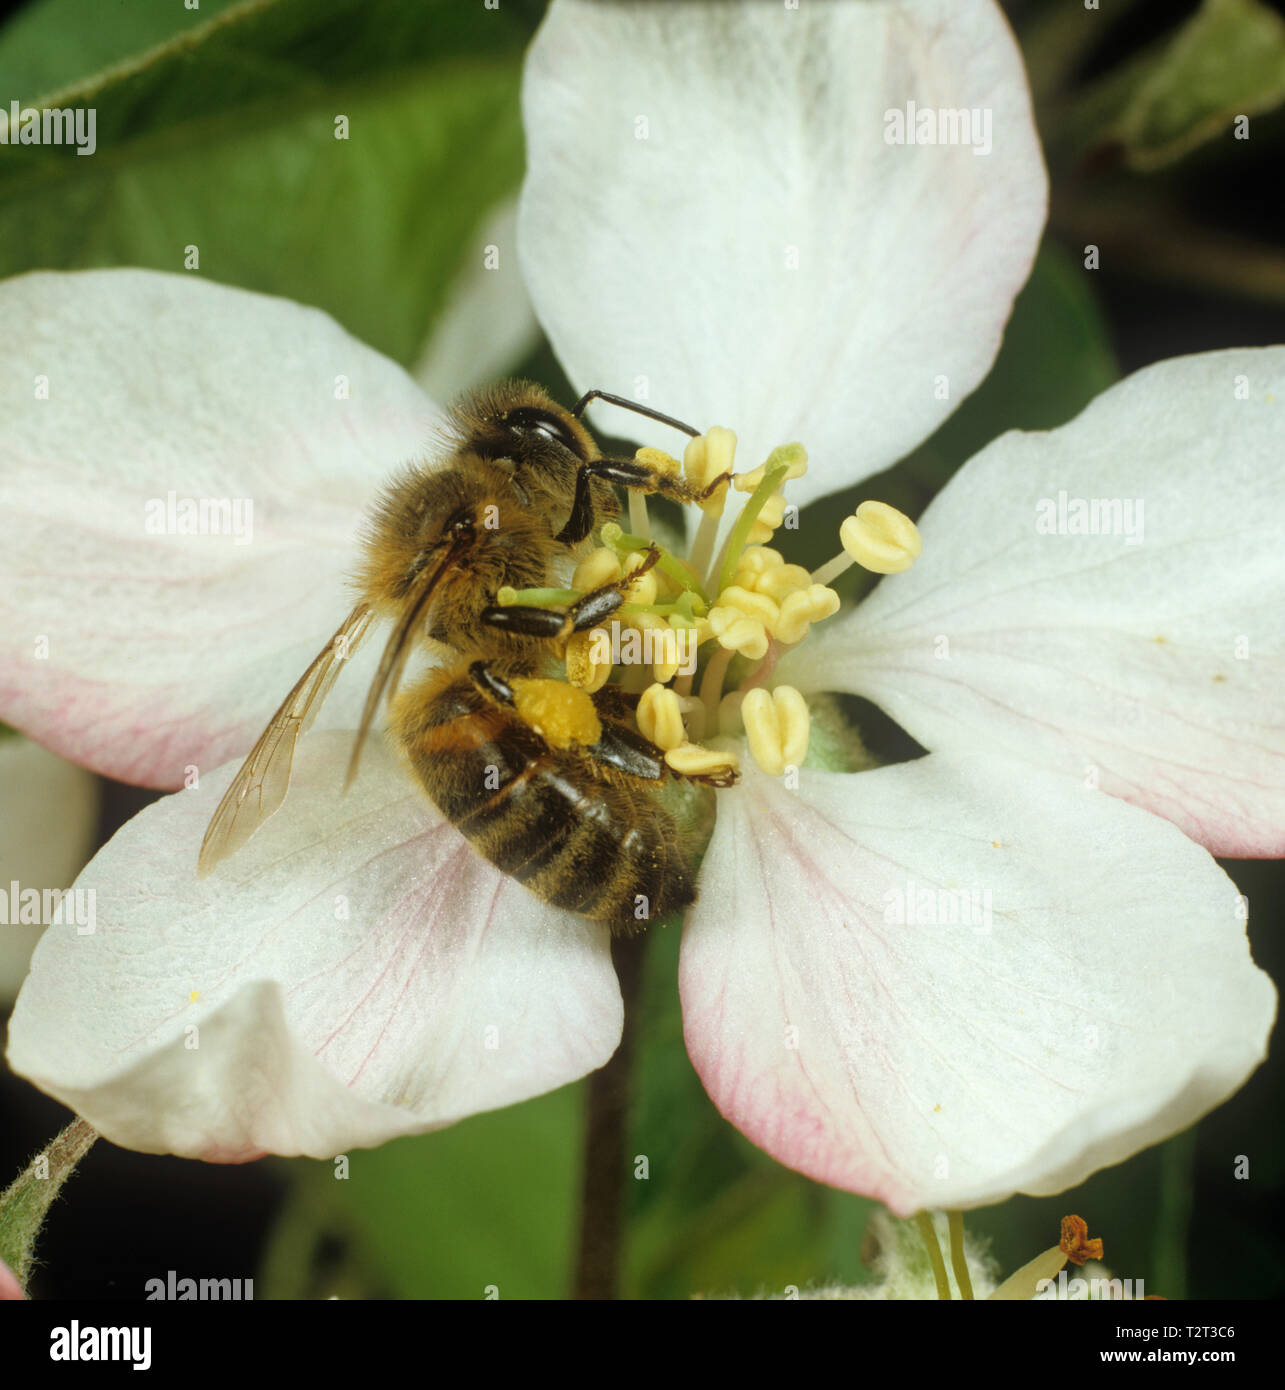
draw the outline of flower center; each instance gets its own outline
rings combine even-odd
[[[795,687],[772,683],[779,656],[805,641],[813,625],[837,613],[841,601],[830,583],[853,563],[883,575],[907,570],[923,549],[915,523],[887,504],[866,500],[839,528],[840,553],[813,573],[788,561],[770,542],[789,514],[785,486],[807,470],[807,453],[799,443],[780,446],[752,472],[734,473],[736,435],[718,427],[690,441],[682,462],[657,449],[639,449],[636,457],[661,475],[684,480],[702,515],[686,556],[653,540],[645,495],[629,493],[629,532],[613,521],[601,527],[600,545],[578,564],[567,590],[500,590],[498,603],[571,604],[588,592],[613,584],[625,586],[625,600],[609,625],[571,635],[563,649],[567,683],[593,694],[611,681],[636,699],[638,731],[664,751],[667,763],[680,774],[716,776],[737,769],[739,755],[729,740],[742,736],[759,768],[776,777],[800,765],[807,754],[811,720],[807,702]],[[730,490],[748,495],[721,548],[714,550]]]

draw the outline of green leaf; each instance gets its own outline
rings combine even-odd
[[[298,1187],[293,1202],[275,1233],[265,1261],[263,1297],[307,1296],[309,1286],[300,1268],[315,1260],[320,1238],[354,1241],[367,1286],[399,1298],[484,1299],[492,1286],[500,1299],[565,1297],[570,1286],[576,1228],[583,1088],[574,1085],[516,1106],[476,1116],[444,1130],[348,1154],[348,1177],[336,1178],[334,1165],[292,1161]]]
[[[95,72],[138,55],[177,34],[189,32],[243,0],[202,0],[198,9],[188,9],[182,0],[132,0],[114,5],[109,23],[103,23],[104,0],[38,0],[23,7],[0,31],[0,90],[6,103],[14,97],[33,102],[43,94],[64,87],[80,75]]]
[[[92,107],[96,113],[96,152],[87,158],[64,146],[0,146],[0,272],[129,264],[181,272],[195,246],[201,275],[315,304],[336,316],[350,331],[404,363],[414,358],[475,230],[488,210],[517,183],[523,162],[517,93],[523,30],[500,12],[438,0],[252,0],[109,70],[74,83],[49,100],[63,107]]]
[[[1270,112],[1285,102],[1285,21],[1261,0],[1206,0],[1199,10],[1168,40],[1133,57],[1091,86],[1062,117],[1054,116],[1050,143],[1061,163],[1090,151],[1113,150],[1133,169],[1151,171],[1173,163],[1201,145],[1223,134],[1236,119]]]

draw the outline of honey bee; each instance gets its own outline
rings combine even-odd
[[[579,418],[589,401],[599,397],[696,435],[690,426],[602,391],[589,392],[569,413],[533,383],[514,381],[468,394],[447,411],[455,447],[440,462],[408,465],[389,484],[371,514],[355,581],[358,603],[276,712],[223,797],[206,831],[197,866],[202,877],[243,844],[286,798],[294,750],[352,651],[381,619],[393,624],[364,707],[345,786],[351,782],[366,734],[385,700],[391,732],[427,795],[485,858],[547,901],[624,932],[688,906],[696,896],[692,869],[673,815],[660,803],[659,789],[678,775],[631,721],[635,700],[610,683],[592,695],[550,675],[567,637],[602,623],[628,596],[626,579],[590,591],[564,610],[497,603],[498,590],[547,587],[577,557],[599,525],[620,513],[612,484],[692,502],[710,493],[634,459],[605,459]],[[449,659],[399,692],[407,658],[419,646],[447,651]],[[719,772],[679,779],[725,787],[736,774]]]

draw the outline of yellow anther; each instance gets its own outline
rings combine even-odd
[[[716,608],[733,608],[748,617],[755,618],[769,628],[775,624],[780,615],[779,605],[767,595],[754,592],[738,585],[731,585],[720,593],[716,602]]]
[[[743,615],[737,608],[716,608],[709,613],[710,626],[720,645],[725,649],[739,653],[756,661],[766,655],[769,640],[765,626],[760,620]]]
[[[618,555],[612,550],[604,546],[596,549],[578,564],[572,578],[572,587],[586,593],[620,579],[623,572]]]
[[[801,566],[793,564],[787,564],[768,570],[761,575],[753,586],[757,592],[764,594],[780,604],[792,593],[809,588],[812,582],[809,572]]]
[[[648,606],[656,601],[658,590],[657,572],[654,568],[632,580],[629,587],[628,602],[642,606]],[[648,557],[646,551],[634,551],[627,556],[624,568],[625,575],[632,574],[644,564]]]
[[[772,776],[780,776],[788,766],[798,766],[807,755],[810,729],[810,717],[807,705],[799,691],[791,686],[780,686],[770,692],[758,687],[746,693],[740,711],[751,753],[762,770]]]
[[[653,663],[652,670],[656,681],[665,684],[673,680],[681,668],[688,666],[688,661],[694,654],[697,643],[694,629],[676,629],[671,625],[660,633],[662,658]]]
[[[747,588],[756,586],[747,582],[747,578],[764,575],[784,565],[784,559],[780,552],[770,547],[761,545],[750,545],[745,548],[737,562],[737,583],[743,583]]]
[[[785,514],[786,502],[783,494],[778,492],[769,497],[763,505],[749,530],[748,541],[753,544],[761,544],[771,539],[776,529],[780,526]]]
[[[597,658],[610,651],[610,643],[605,632],[597,629],[572,634],[567,640],[564,656],[564,661],[567,679],[571,685],[591,693],[601,689],[610,677],[613,667],[609,659],[604,661]]]
[[[735,752],[708,749],[692,743],[687,743],[665,752],[665,761],[675,771],[686,776],[708,775],[737,770],[739,764]]]
[[[737,439],[734,431],[721,427],[713,427],[705,434],[690,440],[684,452],[683,469],[687,478],[694,486],[702,488],[707,486],[723,473],[732,471]]]
[[[705,486],[708,450],[705,435],[692,437],[685,447],[683,459],[684,472],[689,481],[698,486]]]
[[[922,541],[915,523],[898,510],[882,502],[866,501],[859,506],[855,515],[848,518],[841,524],[840,537],[844,549],[851,558],[868,570],[881,574],[895,574],[907,570],[922,552]]]
[[[751,494],[763,480],[767,472],[786,464],[789,470],[782,479],[783,483],[804,475],[807,470],[807,452],[801,444],[795,443],[780,446],[772,451],[765,463],[750,472],[736,476],[734,483],[737,490]]]
[[[515,706],[520,717],[555,748],[566,748],[576,745],[590,746],[599,741],[602,732],[599,718],[591,697],[586,691],[557,680],[541,678],[517,678],[512,681]]]
[[[807,634],[812,623],[817,622],[837,612],[840,606],[839,596],[834,590],[819,584],[811,584],[805,589],[799,589],[787,595],[781,602],[780,617],[773,630],[773,634],[781,643],[792,644],[802,640]]]
[[[735,432],[724,427],[714,426],[706,434],[705,476],[702,482],[707,485],[723,473],[730,473],[733,469],[737,440]]]
[[[674,691],[656,682],[650,686],[641,694],[636,715],[638,727],[643,736],[662,749],[669,750],[678,748],[687,741],[680,698]]]
[[[637,450],[635,456],[635,460],[650,467],[656,472],[665,476],[677,476],[682,472],[682,467],[677,459],[663,450],[649,447],[644,447]]]

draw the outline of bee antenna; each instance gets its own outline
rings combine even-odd
[[[590,402],[596,399],[618,406],[677,429],[693,437],[699,437],[700,431],[681,421],[633,401],[601,390],[594,389],[587,392],[581,397],[571,412],[573,418],[579,418]]]

